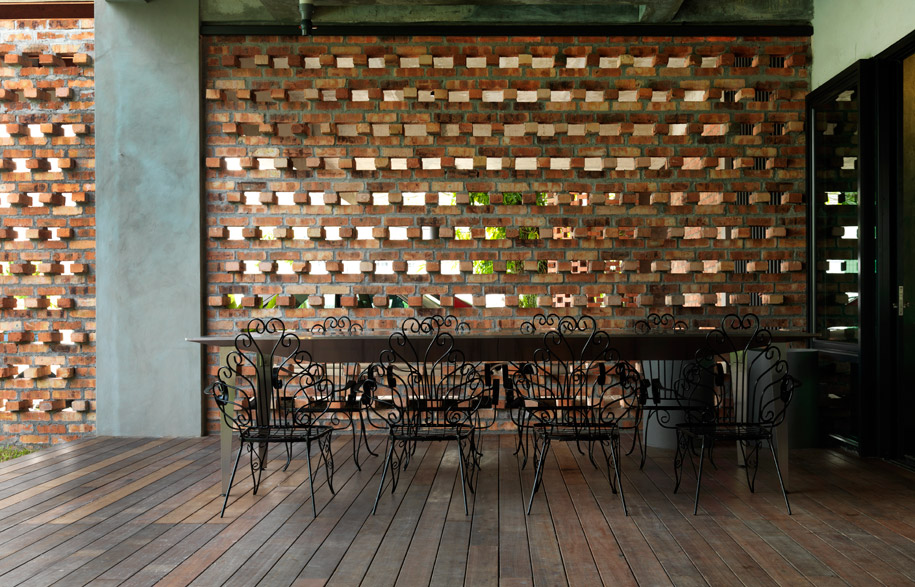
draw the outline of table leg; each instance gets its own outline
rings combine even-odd
[[[232,441],[233,437],[232,431],[226,423],[224,418],[220,418],[220,456],[221,480],[221,495],[225,495],[228,491],[233,461]],[[232,347],[219,347],[219,365],[226,365],[228,354],[235,349]],[[235,391],[234,387],[236,382],[234,380],[225,382],[229,385],[229,402],[234,402],[235,398]]]

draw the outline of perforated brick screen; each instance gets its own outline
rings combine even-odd
[[[95,242],[94,197],[94,89],[92,57],[94,50],[94,24],[91,20],[0,20],[0,350],[0,443],[17,441],[29,444],[55,443],[95,430],[95,314],[94,259]]]
[[[338,312],[382,328],[439,306],[468,320],[474,328],[517,328],[524,317],[545,309],[597,315],[606,328],[626,328],[650,311],[668,310],[698,326],[730,310],[759,312],[770,326],[805,326],[805,241],[803,100],[808,88],[807,38],[344,38],[210,37],[206,39],[208,326],[212,332],[234,332],[252,315],[280,315],[293,329]]]

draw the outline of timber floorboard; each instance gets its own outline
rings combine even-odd
[[[456,443],[420,443],[392,493],[389,473],[374,516],[371,511],[382,475],[386,437],[376,433],[368,439],[379,458],[362,453],[361,471],[354,464],[348,435],[333,438],[335,495],[331,493],[323,467],[314,469],[316,518],[313,514],[304,447],[297,446],[286,472],[284,451],[274,446],[257,495],[253,495],[250,470],[240,465],[224,517],[219,517],[221,506],[218,439],[89,438],[60,445],[0,464],[0,586],[293,585],[439,586],[672,585],[915,585],[915,473],[886,462],[859,458],[841,451],[810,449],[791,451],[790,517],[768,456],[763,450],[755,491],[751,493],[732,447],[715,448],[716,468],[705,462],[698,516],[693,514],[696,477],[687,463],[679,493],[673,494],[672,452],[651,448],[643,471],[638,469],[638,453],[620,457],[622,487],[630,515],[624,513],[619,493],[612,492],[605,461],[599,457],[597,469],[575,444],[553,443],[544,460],[543,482],[526,516],[536,464],[532,459],[522,468],[513,434],[483,434],[479,475],[465,515]]]

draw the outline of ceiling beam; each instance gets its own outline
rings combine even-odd
[[[640,12],[639,21],[643,23],[661,23],[672,22],[675,18],[682,5],[685,0],[655,0],[641,5]]]

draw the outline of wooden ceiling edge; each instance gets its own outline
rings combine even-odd
[[[2,14],[0,20],[33,19],[64,18],[94,18],[94,3],[90,1],[62,2],[42,2],[38,3],[26,2],[18,2],[6,0],[0,0],[0,6],[2,6]]]

